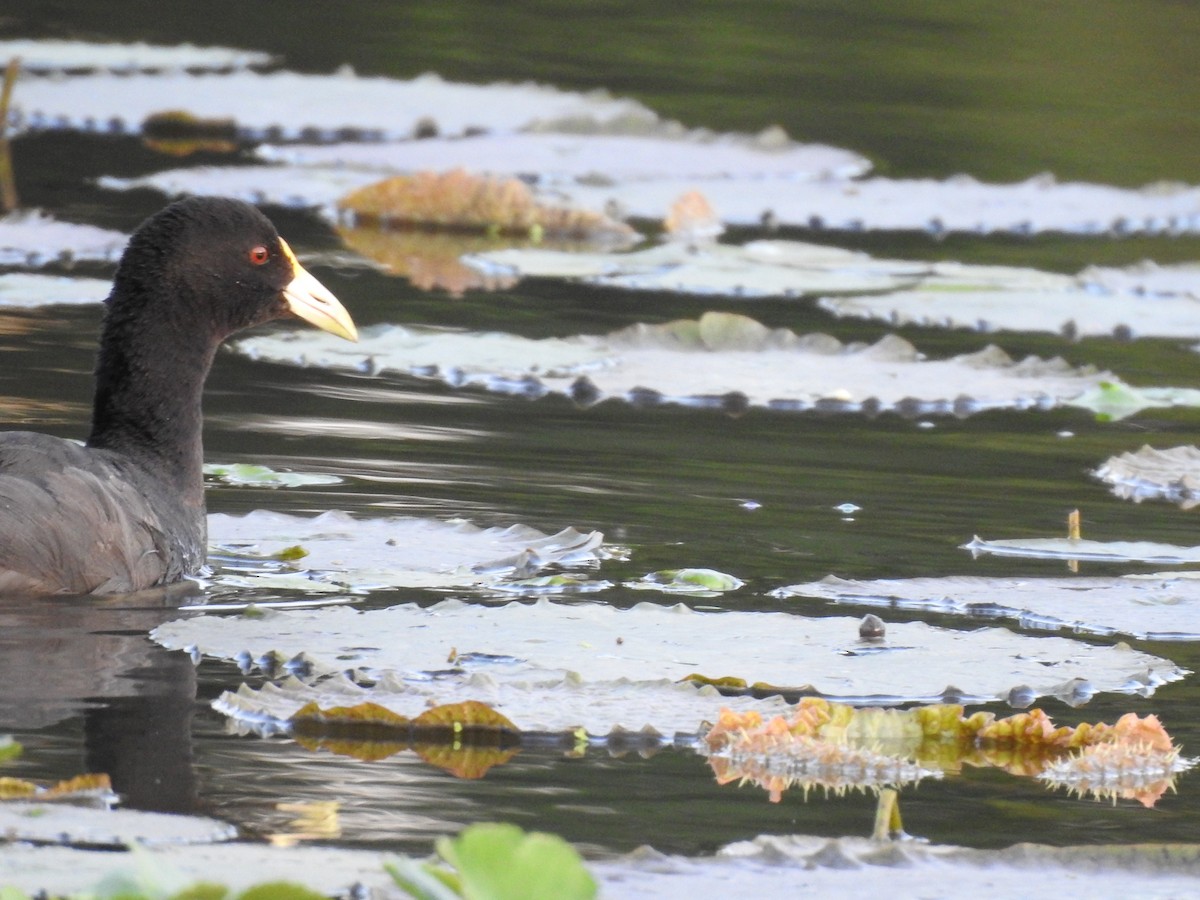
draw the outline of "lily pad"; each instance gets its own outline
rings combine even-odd
[[[948,413],[963,415],[994,408],[1047,408],[1071,403],[1091,387],[1116,381],[1111,374],[1032,357],[1017,363],[996,347],[946,360],[926,360],[905,340],[889,335],[872,345],[845,345],[825,334],[800,335],[786,329],[770,329],[745,316],[710,311],[697,320],[681,320],[660,325],[636,325],[607,335],[535,340],[504,333],[475,334],[444,330],[379,326],[362,330],[359,344],[347,345],[304,331],[235,341],[234,350],[252,358],[357,371],[398,372],[439,379],[455,386],[473,385],[533,397],[556,392],[586,403],[613,396],[646,405],[667,402],[740,411],[750,405],[790,411],[869,412],[894,411],[909,415]]]
[[[688,133],[681,130],[673,134],[631,134],[528,132],[477,135],[465,140],[431,139],[417,142],[259,148],[258,155],[266,161],[300,167],[347,168],[390,174],[463,167],[475,172],[510,177],[526,177],[535,172],[537,185],[547,192],[561,188],[568,191],[574,182],[643,182],[666,178],[689,179],[694,187],[704,188],[706,181],[756,178],[792,181],[851,178],[865,173],[871,166],[866,159],[850,151],[825,146],[794,143],[776,128],[757,136],[729,134]]]
[[[940,697],[951,686],[964,697],[985,700],[1007,697],[1017,686],[1030,695],[1056,694],[1079,701],[1097,691],[1152,692],[1155,685],[1182,677],[1183,671],[1168,661],[1124,648],[1096,647],[1059,637],[1026,637],[993,627],[963,634],[915,622],[890,625],[886,644],[859,642],[857,620],[844,618],[809,619],[784,613],[697,612],[681,604],[670,608],[644,603],[625,611],[599,604],[558,605],[543,599],[530,605],[478,606],[451,599],[424,609],[409,604],[365,612],[346,607],[299,611],[272,611],[253,619],[203,616],[167,623],[151,632],[154,640],[171,649],[189,648],[209,656],[292,659],[302,655],[305,670],[313,676],[356,669],[375,679],[393,672],[418,685],[446,669],[448,655],[473,654],[470,670],[512,687],[576,677],[585,684],[606,683],[619,694],[622,684],[659,679],[677,680],[697,672],[714,675],[731,674],[778,691],[805,691],[845,698],[884,697],[896,702]],[[475,696],[504,715],[524,730],[532,726],[490,696]],[[635,726],[662,724],[643,720],[641,706],[627,710],[616,721]],[[552,730],[571,729],[581,723],[560,720]],[[539,718],[561,715],[550,707]],[[596,733],[607,733],[614,723],[609,721]],[[412,709],[392,709],[410,717]]]
[[[607,286],[629,289],[743,297],[824,295],[828,294],[888,291],[911,285],[930,271],[929,266],[919,262],[877,260],[864,253],[799,242],[777,241],[756,241],[740,246],[707,243],[695,246],[676,241],[633,253],[602,253],[582,254],[532,249],[509,249],[466,257],[464,262],[492,275],[506,274],[512,277],[567,277]]]
[[[119,75],[102,72],[54,79],[24,79],[13,96],[13,118],[17,129],[67,128],[138,133],[144,120],[156,113],[179,110],[201,119],[233,120],[243,138],[274,140],[313,140],[354,139],[400,139],[431,131],[444,135],[460,135],[473,130],[510,131],[526,128],[538,122],[569,119],[606,123],[626,119],[655,123],[657,116],[633,100],[612,98],[600,92],[573,93],[531,83],[478,85],[448,82],[431,73],[408,80],[359,76],[347,69],[331,75],[307,75],[284,71],[263,74],[247,71],[198,76],[179,72]]]
[[[11,272],[0,275],[0,307],[11,308],[27,308],[65,304],[70,305],[100,303],[104,301],[112,287],[111,282],[98,279],[65,277],[30,273]]]
[[[203,468],[205,476],[223,483],[236,486],[269,487],[294,487],[338,484],[344,481],[341,477],[329,474],[290,472],[281,472],[262,465],[243,463],[232,464],[208,463]]]
[[[73,843],[120,848],[135,842],[150,845],[214,843],[234,840],[237,836],[236,828],[226,823],[207,818],[127,810],[97,809],[47,803],[16,802],[0,804],[0,831],[10,840],[59,845],[65,840]]]
[[[703,192],[724,223],[754,226],[767,219],[783,225],[852,232],[867,230],[922,230],[938,235],[950,232],[1031,234],[1049,232],[1098,235],[1195,233],[1200,230],[1200,188],[1174,183],[1153,184],[1133,189],[1086,183],[1059,183],[1051,176],[1039,176],[1019,183],[984,184],[964,174],[943,180],[870,178],[850,180],[837,179],[790,182],[785,190],[770,179],[730,179],[703,183]],[[665,178],[647,182],[577,183],[568,190],[558,189],[572,205],[596,210],[614,202],[634,217],[659,219],[676,197],[697,186],[689,178]]]
[[[661,854],[647,846],[628,854],[587,863],[605,895],[642,900],[665,900],[682,896],[742,898],[795,895],[799,890],[815,896],[844,896],[865,892],[886,896],[957,897],[979,885],[978,894],[994,893],[997,880],[1019,886],[1021,896],[1036,900],[1060,900],[1065,896],[1131,896],[1167,899],[1193,893],[1200,846],[1192,844],[1148,844],[1056,847],[1024,843],[1009,848],[984,850],[916,841],[881,842],[865,838],[794,835],[768,835],[723,846],[713,856],[687,857]],[[153,860],[176,871],[176,877],[210,882],[218,872],[220,881],[236,892],[266,880],[294,880],[300,871],[306,886],[332,896],[349,894],[356,884],[383,894],[396,888],[379,852],[318,846],[285,848],[252,842],[217,845],[155,848]],[[100,879],[131,869],[131,854],[60,847],[32,847],[18,843],[0,847],[0,863],[9,885],[29,893],[43,890],[52,895],[92,893]]]
[[[1156,564],[1177,565],[1200,562],[1200,547],[1186,547],[1146,541],[1118,541],[1106,542],[1072,538],[1041,538],[985,540],[975,536],[972,541],[961,546],[976,556],[983,555],[1007,556],[1037,559],[1054,559],[1099,562],[1147,562]]]
[[[128,237],[121,233],[93,226],[61,222],[37,210],[30,210],[11,213],[0,218],[0,265],[36,268],[54,263],[67,264],[77,260],[115,261],[124,247]]]
[[[282,587],[311,591],[349,590],[362,591],[382,587],[485,587],[531,573],[548,564],[596,563],[603,555],[601,533],[582,533],[569,528],[550,536],[526,526],[481,529],[464,520],[441,520],[410,518],[355,519],[342,512],[330,511],[312,518],[259,510],[243,516],[212,514],[208,519],[210,553],[235,558],[242,564],[234,566],[230,560],[213,575],[212,582],[218,586],[275,588]],[[306,553],[294,562],[279,559],[282,552],[298,546]]]
[[[1147,499],[1162,499],[1179,504],[1183,509],[1191,509],[1200,503],[1200,448],[1190,445],[1160,450],[1144,445],[1140,450],[1114,456],[1103,463],[1093,475],[1111,486],[1113,494],[1137,502]]]
[[[743,581],[731,575],[707,568],[683,568],[685,569],[666,570],[650,573],[638,580],[625,583],[625,587],[637,590],[655,590],[670,594],[678,593],[705,596],[716,596],[722,593],[739,589],[744,585]]]
[[[938,262],[917,287],[881,295],[821,299],[818,305],[836,315],[882,320],[892,324],[996,330],[1052,332],[1074,337],[1117,335],[1123,337],[1200,337],[1200,305],[1195,294],[1200,291],[1200,271],[1194,265],[1152,268],[1143,263],[1126,270],[1090,268],[1073,277],[1018,268],[965,266]]]
[[[17,40],[0,40],[0,59],[21,58],[21,72],[40,75],[101,71],[121,74],[172,71],[225,71],[270,65],[274,59],[269,53],[218,47],[199,47],[186,43],[175,46],[150,45],[142,42],[128,43],[96,43],[68,40]]]
[[[818,581],[781,587],[771,594],[781,598],[812,597],[845,604],[913,610],[991,619],[1013,619],[1020,627],[1061,630],[1098,635],[1121,635],[1150,640],[1200,640],[1200,580],[1164,574],[1154,576],[1030,578],[957,577],[901,579],[847,580],[832,575]]]

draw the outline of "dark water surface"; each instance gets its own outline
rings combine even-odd
[[[283,490],[213,487],[211,512],[347,510],[362,515],[468,516],[478,523],[599,529],[633,555],[602,570],[613,582],[662,568],[704,565],[740,576],[748,586],[717,602],[730,608],[847,614],[815,602],[771,599],[770,588],[827,576],[882,577],[964,574],[1065,575],[1060,564],[972,559],[957,547],[972,537],[1059,535],[1068,509],[1082,508],[1085,537],[1196,544],[1195,512],[1117,500],[1088,474],[1107,457],[1143,445],[1195,444],[1200,411],[1169,410],[1104,424],[1082,411],[990,413],[964,420],[802,415],[754,410],[740,417],[680,408],[637,409],[614,401],[583,410],[562,399],[527,400],[460,391],[402,376],[379,378],[280,367],[222,355],[206,393],[206,458],[347,476],[340,486]],[[77,2],[10,3],[0,14],[0,34],[233,45],[282,53],[289,68],[323,72],[348,61],[360,71],[406,77],[428,70],[459,80],[529,79],[631,95],[690,125],[755,130],[780,122],[794,135],[868,153],[887,174],[1015,179],[1049,169],[1060,177],[1130,185],[1161,178],[1200,183],[1200,69],[1195,64],[1200,8],[1190,4],[1062,3],[1058,4],[698,3],[684,16],[668,3],[134,3]],[[427,853],[432,837],[476,820],[502,819],[557,832],[597,854],[643,845],[694,854],[761,833],[866,834],[871,827],[874,797],[788,794],[775,806],[756,788],[717,787],[702,759],[674,749],[647,758],[528,750],[475,783],[456,780],[407,753],[371,764],[305,750],[289,741],[230,736],[208,701],[243,678],[232,665],[192,662],[152,646],[143,634],[170,611],[46,603],[17,610],[0,600],[2,668],[30,673],[0,691],[26,754],[4,773],[41,779],[110,770],[131,807],[209,812],[258,833],[282,826],[276,802],[340,799],[345,843]],[[702,300],[536,281],[455,301],[379,274],[314,267],[360,322],[445,324],[539,336],[593,332],[727,307],[797,331],[825,330],[844,341],[878,339],[883,326],[833,318],[802,302]],[[1194,839],[1200,820],[1200,776],[1188,777],[1154,809],[1077,799],[998,772],[969,770],[903,796],[906,829],[931,840],[993,848],[1024,840],[1065,844]],[[0,400],[4,425],[81,438],[86,432],[98,308],[0,311]],[[91,176],[136,174],[177,165],[129,140],[56,134],[19,139],[13,148],[22,199],[62,217],[129,231],[163,199],[147,192],[117,195],[87,185]],[[898,257],[998,262],[1074,272],[1086,264],[1200,259],[1197,239],[952,238],[796,234]],[[1134,383],[1200,386],[1200,360],[1179,342],[1065,341],[1045,336],[1003,335],[997,339],[1014,357],[1030,351],[1113,368]],[[1158,714],[1189,757],[1200,754],[1199,698],[1194,678],[1145,698],[1102,696],[1076,711],[1054,700],[1042,704],[1058,722],[1111,721],[1127,711]],[[325,225],[296,212],[269,211],[300,254],[338,246]],[[931,356],[973,351],[988,342],[979,334],[903,330]],[[1195,646],[1144,645],[1188,668],[1200,669]],[[434,598],[428,591],[390,591],[366,598],[366,607]],[[625,606],[648,596],[614,587],[600,598]],[[863,509],[848,522],[833,507],[850,501]]]

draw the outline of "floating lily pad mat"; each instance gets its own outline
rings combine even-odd
[[[345,607],[300,611],[269,611],[261,618],[192,617],[164,624],[151,633],[154,640],[171,649],[189,648],[220,659],[302,656],[311,675],[358,669],[376,677],[389,672],[421,683],[456,660],[499,683],[517,686],[576,677],[584,683],[609,683],[617,694],[628,681],[677,680],[696,673],[711,677],[732,676],[781,688],[811,688],[835,698],[879,697],[897,701],[937,698],[951,685],[967,697],[983,700],[1007,697],[1013,688],[1084,699],[1094,691],[1152,691],[1155,685],[1180,678],[1184,672],[1170,662],[1123,647],[1098,647],[1059,637],[1025,637],[996,627],[961,633],[916,622],[891,625],[884,644],[861,643],[855,618],[810,619],[785,613],[697,612],[682,604],[670,607],[643,603],[625,611],[598,604],[563,605],[542,601],[482,607],[451,599],[424,609],[408,604],[364,612]],[[642,718],[640,703],[596,733],[606,733],[616,722],[629,727],[658,724]],[[499,705],[496,710],[527,729],[520,716]],[[546,707],[554,707],[554,690],[539,690]],[[579,723],[565,720],[558,727],[573,728]]]
[[[896,260],[877,260],[864,253],[799,242],[763,240],[740,245],[668,243],[632,253],[606,252],[580,253],[539,249],[505,249],[468,256],[463,261],[488,274],[515,277],[562,277],[626,289],[746,297],[820,295],[838,293],[893,291],[918,283],[935,271],[936,264]]]
[[[1164,565],[1180,565],[1200,562],[1200,546],[1188,547],[1144,541],[1114,541],[1108,542],[1069,538],[1026,538],[995,540],[985,540],[975,536],[972,541],[961,546],[975,555],[1007,556],[1038,559],[1056,559],[1081,561],[1123,563],[1130,562],[1146,562]]]
[[[1110,374],[1034,357],[1016,363],[996,347],[942,361],[923,361],[913,346],[897,336],[886,336],[874,345],[845,345],[825,334],[800,335],[785,329],[771,329],[743,315],[709,312],[697,320],[681,320],[661,325],[637,325],[606,335],[534,340],[503,333],[473,333],[383,325],[362,330],[358,344],[326,340],[321,333],[299,331],[245,339],[232,344],[235,351],[255,359],[360,371],[397,372],[441,379],[454,386],[477,385],[491,390],[535,396],[559,392],[584,403],[611,396],[648,404],[667,402],[726,408],[757,406],[800,411],[811,409],[846,412],[898,411],[906,414],[951,413],[965,415],[992,408],[1047,408],[1071,403],[1089,389],[1117,381]]]
[[[247,71],[229,73],[198,76],[182,73],[118,75],[103,73],[48,79],[24,79],[12,100],[18,127],[95,129],[97,122],[112,130],[136,134],[147,117],[167,111],[182,111],[201,119],[231,120],[249,137],[294,139],[302,137],[330,139],[349,128],[360,138],[408,138],[420,129],[431,128],[444,135],[459,135],[474,129],[505,131],[528,127],[540,121],[567,120],[601,125],[629,119],[651,128],[659,119],[636,101],[611,97],[603,92],[581,93],[563,91],[531,83],[476,85],[448,82],[431,73],[409,80],[357,76],[351,70],[328,75],[305,75],[284,71],[263,74]]]
[[[786,586],[773,592],[778,597],[814,597],[842,603],[1016,620],[1023,627],[1069,630],[1098,635],[1120,634],[1141,639],[1166,640],[1200,640],[1200,579],[1155,574],[1151,576],[1032,578],[957,577],[865,580],[845,580],[832,575],[820,581]]]
[[[791,181],[854,177],[867,171],[870,162],[855,153],[833,147],[792,143],[781,130],[772,129],[759,136],[674,133],[625,134],[533,133],[480,135],[465,139],[315,146],[263,147],[258,153],[264,160],[293,166],[371,170],[380,177],[426,170],[442,171],[462,167],[477,173],[514,177],[536,173],[538,183],[555,186],[581,179],[601,179],[605,181],[647,181],[671,177],[691,179],[695,189],[710,180],[724,181],[736,178],[787,179],[776,186],[785,190]]]
[[[667,856],[646,846],[626,855],[586,863],[600,884],[602,896],[670,900],[683,896],[755,900],[763,897],[873,895],[968,900],[1006,896],[996,885],[1016,885],[1021,897],[1033,900],[1058,900],[1070,896],[1108,897],[1116,896],[1163,900],[1192,896],[1200,866],[1200,848],[1193,844],[1155,844],[1054,847],[1024,843],[1008,848],[982,850],[914,841],[880,842],[864,838],[772,835],[726,845],[710,857]],[[238,891],[266,881],[299,880],[310,889],[331,896],[349,895],[358,886],[388,895],[397,889],[383,867],[385,857],[377,852],[320,846],[274,847],[250,842],[224,845],[164,847],[151,850],[150,869],[176,873],[165,890],[181,890],[192,881],[216,881]],[[31,894],[43,890],[52,896],[94,892],[101,879],[136,869],[132,854],[58,847],[33,847],[17,843],[0,846],[0,865],[6,884]]]
[[[62,304],[83,304],[103,302],[111,289],[111,282],[98,279],[54,276],[31,273],[12,272],[0,275],[0,307],[35,307]]]
[[[1147,499],[1163,499],[1180,504],[1185,509],[1191,509],[1200,503],[1200,448],[1190,445],[1160,450],[1146,446],[1135,452],[1128,452],[1108,459],[1092,474],[1110,485],[1117,496],[1137,502]]]
[[[0,218],[0,265],[9,266],[41,267],[57,261],[86,260],[110,261],[117,259],[128,238],[121,233],[93,226],[60,222],[36,210],[11,213]]]
[[[895,326],[915,324],[924,326],[1061,333],[1073,337],[1119,335],[1125,337],[1200,337],[1200,301],[1190,294],[1159,294],[1147,296],[1136,288],[1104,292],[1080,276],[1074,280],[1061,275],[1062,284],[1050,284],[1055,277],[1046,272],[1044,285],[999,284],[989,285],[972,283],[970,268],[964,267],[959,278],[936,275],[914,289],[873,296],[822,298],[818,305],[836,315],[881,320]],[[1193,275],[1193,289],[1200,286],[1200,275]]]
[[[570,528],[550,536],[527,526],[480,528],[464,520],[443,520],[402,517],[359,520],[336,510],[312,518],[259,510],[240,517],[214,513],[208,517],[209,550],[273,564],[254,571],[221,571],[212,579],[218,584],[253,587],[289,586],[314,591],[361,590],[387,586],[460,587],[494,585],[516,573],[527,574],[547,564],[596,563],[603,555],[600,532],[582,533]]]
[[[784,225],[839,230],[922,230],[938,234],[949,232],[1026,234],[1060,232],[1096,235],[1140,233],[1153,234],[1195,233],[1200,230],[1200,188],[1176,184],[1153,184],[1138,190],[1086,183],[1060,183],[1047,176],[1016,183],[986,184],[964,175],[943,180],[870,178],[850,180],[804,181],[781,186],[768,180],[741,179],[707,182],[700,187],[722,222],[755,226],[767,216]],[[612,184],[576,183],[567,191],[556,185],[573,206],[596,209],[615,201],[632,216],[659,219],[678,196],[696,187],[689,179],[682,178]]]
[[[1052,231],[1094,235],[1144,233],[1153,235],[1200,232],[1200,188],[1175,185],[1130,189],[1091,184],[1060,184],[1044,180],[1007,184],[982,184],[965,177],[943,181],[891,180],[885,178],[812,180],[806,175],[788,180],[745,173],[740,177],[713,178],[699,182],[692,178],[615,179],[602,170],[594,177],[556,180],[541,174],[541,200],[599,212],[614,207],[632,217],[660,221],[681,195],[699,188],[723,223],[757,227],[765,217],[787,226],[836,230],[908,230],[1030,234]],[[338,195],[329,184],[338,183],[344,192],[379,179],[380,170],[355,170],[347,167],[286,165],[269,169],[266,178],[253,168],[178,169],[134,179],[102,178],[101,185],[114,189],[149,187],[168,193],[211,193],[261,199],[287,206],[332,208]],[[614,159],[614,169],[628,164]]]
[[[21,57],[21,72],[42,74],[97,70],[122,73],[176,70],[203,71],[217,71],[269,65],[274,58],[266,52],[216,47],[197,47],[187,43],[176,46],[151,45],[144,43],[95,43],[67,40],[0,40],[0,60]],[[22,93],[27,80],[21,86]]]
[[[8,841],[24,841],[40,843],[60,843],[64,841],[95,846],[123,848],[132,843],[154,845],[211,843],[229,841],[238,837],[235,826],[209,818],[130,810],[113,810],[101,808],[88,808],[66,803],[32,802],[2,802],[0,806],[0,831]],[[9,872],[0,867],[6,883]]]

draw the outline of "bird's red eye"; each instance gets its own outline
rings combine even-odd
[[[251,263],[255,265],[262,265],[266,263],[270,257],[270,253],[266,247],[262,245],[258,245],[248,250],[248,257]]]

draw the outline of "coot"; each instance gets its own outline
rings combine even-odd
[[[86,445],[32,432],[0,432],[0,592],[92,594],[122,593],[174,582],[200,569],[206,554],[201,395],[219,343],[236,331],[291,314],[329,332],[356,341],[356,327],[339,301],[301,266],[269,220],[250,204],[222,198],[189,198],[169,206],[140,225],[123,253],[107,303],[98,356],[92,426]]]

